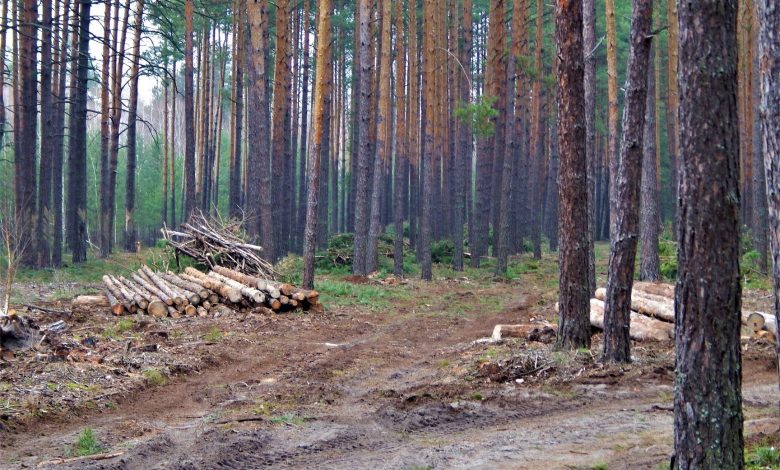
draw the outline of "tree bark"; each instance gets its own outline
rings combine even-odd
[[[17,176],[17,185],[14,189],[16,200],[16,219],[27,241],[21,242],[34,248],[36,242],[34,234],[35,224],[36,190],[36,174],[35,167],[37,151],[37,134],[38,130],[37,119],[38,106],[37,83],[37,37],[38,9],[36,0],[23,0],[22,7],[21,22],[18,27],[19,33],[19,73],[20,83],[16,84],[19,91],[20,105],[18,129],[19,141],[18,150],[15,154],[15,168]],[[21,252],[21,261],[24,265],[33,266],[35,261],[32,248]]]
[[[136,7],[134,29],[134,40],[131,53],[130,92],[128,107],[127,130],[127,165],[125,203],[125,251],[132,252],[136,251],[135,204],[136,178],[137,146],[137,117],[139,73],[140,45],[143,23],[144,0],[137,0]],[[167,99],[165,103],[165,119],[167,122]],[[164,196],[164,207],[167,200],[167,192]],[[166,168],[162,173],[168,173]],[[163,222],[167,217],[163,215]],[[167,141],[163,144],[167,147]],[[167,95],[167,83],[166,86],[166,97]],[[172,153],[169,158],[173,158]],[[167,182],[165,185],[167,190]]]
[[[184,122],[185,132],[185,153],[184,170],[185,176],[184,187],[184,203],[183,220],[188,220],[196,206],[195,159],[194,82],[193,57],[193,0],[185,0],[185,52],[184,88],[185,114]]]
[[[359,98],[356,103],[357,109],[357,128],[356,179],[354,224],[355,234],[352,272],[357,275],[367,275],[366,256],[370,210],[369,199],[370,143],[369,139],[370,125],[371,95],[369,49],[371,45],[371,38],[369,33],[370,11],[370,5],[368,0],[358,0],[358,28],[357,35],[358,49],[357,53],[359,62],[358,79]]]
[[[274,71],[273,109],[272,142],[272,184],[284,185],[287,178],[287,168],[289,164],[287,158],[289,139],[291,72],[290,67],[290,21],[291,13],[290,0],[281,0],[277,2],[276,23],[276,49]],[[285,218],[287,205],[283,190],[274,186],[271,194],[272,204],[270,218],[276,222],[272,226],[274,230],[274,260],[283,254],[287,247],[287,242],[284,238],[285,231],[283,223],[277,223]]]
[[[659,198],[656,155],[659,142],[656,138],[657,121],[656,106],[657,90],[659,86],[656,80],[658,51],[657,40],[650,49],[656,60],[649,63],[647,79],[647,92],[643,142],[644,146],[641,167],[640,216],[640,243],[641,247],[640,280],[645,281],[658,281],[660,277],[659,242],[660,226]]]
[[[323,0],[319,2],[318,23],[318,45],[317,49],[312,131],[311,146],[307,168],[308,172],[308,182],[305,231],[304,240],[304,262],[303,289],[313,289],[314,282],[314,262],[315,242],[318,220],[317,208],[318,204],[321,155],[321,148],[323,137],[323,133],[329,130],[324,129],[325,95],[329,90],[326,82],[330,73],[328,66],[330,62],[331,11],[332,7],[331,0]]]
[[[74,95],[71,101],[69,133],[68,196],[68,218],[69,238],[73,263],[86,261],[87,249],[87,213],[87,146],[86,135],[87,101],[89,62],[89,26],[92,0],[79,0],[80,4],[79,13],[78,40],[73,43],[74,52],[71,73],[75,75],[74,86]]]
[[[678,179],[679,115],[678,67],[678,24],[676,0],[667,0],[667,17],[668,31],[667,52],[668,64],[667,69],[668,91],[666,116],[667,124],[667,148],[669,159],[669,191],[672,203],[672,234],[676,237],[677,229]]]
[[[760,21],[758,49],[760,82],[760,111],[763,142],[764,166],[766,178],[768,217],[768,228],[773,270],[774,311],[777,329],[780,330],[780,272],[780,5],[771,0],[758,0]],[[780,355],[780,340],[777,344],[778,355]]]
[[[406,196],[404,189],[404,183],[407,177],[408,161],[408,147],[406,121],[407,98],[405,94],[406,86],[406,58],[403,13],[403,1],[397,1],[396,6],[396,34],[395,38],[396,50],[396,91],[395,95],[396,109],[396,125],[395,132],[396,148],[394,162],[393,210],[394,220],[394,276],[399,277],[403,276],[404,252],[404,203]]]
[[[737,115],[737,66],[736,1],[689,3],[678,1],[679,47],[680,128],[679,133],[680,166],[678,246],[678,277],[675,302],[676,357],[675,418],[675,468],[740,468],[744,467],[742,426],[740,325],[741,291],[739,268],[739,139]]]
[[[587,214],[587,157],[586,152],[584,86],[584,69],[582,0],[556,1],[556,39],[558,63],[558,133],[560,157],[559,180],[560,206],[559,210],[560,244],[559,257],[560,273],[558,346],[567,350],[590,346],[589,298],[588,267],[589,254]]]
[[[593,294],[596,288],[594,239],[596,230],[595,225],[595,168],[597,160],[595,142],[596,127],[595,122],[596,118],[595,112],[596,70],[596,48],[595,29],[596,15],[595,0],[583,0],[583,19],[584,25],[583,34],[585,61],[585,84],[586,130],[586,139],[588,194],[588,217],[590,254],[588,271],[589,289]]]
[[[652,0],[634,0],[630,39],[630,53],[627,74],[625,107],[623,117],[623,132],[614,194],[616,198],[614,234],[610,241],[611,246],[605,307],[604,358],[606,362],[631,362],[630,345],[630,306],[638,236],[640,194],[645,116],[648,95],[647,88],[652,32]]]
[[[608,105],[608,140],[607,151],[608,169],[609,233],[610,240],[615,237],[615,231],[617,196],[616,198],[619,156],[618,151],[618,87],[617,83],[616,30],[614,6],[614,0],[606,0],[606,22],[607,56]]]
[[[74,34],[78,27],[76,14],[70,15],[71,4],[70,0],[64,0],[59,26],[59,43],[57,80],[54,101],[56,117],[54,127],[52,163],[52,201],[53,227],[51,261],[52,266],[58,269],[62,264],[63,220],[63,166],[64,144],[67,71],[68,23],[72,17],[75,22],[73,26]],[[0,44],[0,51],[5,49],[4,44]],[[0,146],[3,141],[0,132]],[[0,90],[2,87],[2,80],[0,80]],[[58,0],[57,5],[63,2]],[[1,110],[0,115],[5,113]]]
[[[38,207],[36,221],[36,254],[35,265],[40,268],[50,266],[50,241],[52,176],[54,126],[55,111],[52,90],[52,31],[53,27],[52,16],[52,0],[43,0],[42,5],[41,43],[40,90],[41,139],[40,148],[39,173],[40,185],[38,193]]]
[[[232,120],[233,130],[233,135],[231,135],[232,151],[230,158],[229,189],[229,214],[231,218],[239,218],[242,212],[241,195],[241,173],[243,120],[244,86],[244,59],[246,42],[244,37],[245,33],[244,5],[244,1],[238,0],[235,3],[237,11],[236,16],[236,29],[237,27],[235,46],[236,55],[234,68],[235,74],[233,82],[234,86],[234,105],[235,113]]]
[[[100,203],[99,225],[100,237],[100,249],[99,253],[101,258],[107,258],[110,253],[111,236],[110,225],[110,210],[108,206],[109,196],[110,178],[109,174],[110,170],[109,162],[110,120],[111,62],[111,17],[112,9],[110,3],[105,3],[104,8],[103,29],[104,27],[102,54],[102,63],[100,85],[100,101],[101,105],[100,120]]]

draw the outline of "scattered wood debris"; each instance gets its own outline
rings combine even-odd
[[[221,266],[214,266],[212,271],[205,273],[189,266],[182,274],[155,272],[146,265],[131,275],[132,281],[122,276],[104,275],[105,296],[80,296],[73,300],[73,311],[90,309],[96,307],[109,307],[114,315],[144,313],[157,318],[167,317],[178,318],[185,316],[216,316],[235,311],[245,312],[264,308],[277,313],[299,309],[306,311],[322,312],[318,291],[300,289],[288,284],[249,275]]]
[[[163,237],[177,252],[193,258],[210,267],[222,266],[267,279],[275,280],[278,275],[271,263],[262,258],[263,247],[246,242],[241,230],[242,221],[233,220],[226,222],[218,220],[209,220],[201,211],[196,211],[186,223],[182,224],[181,231],[172,230],[164,226],[161,230]]]

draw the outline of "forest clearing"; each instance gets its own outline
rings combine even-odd
[[[771,0],[0,0],[0,468],[260,468],[563,468],[780,469],[780,4]]]
[[[378,276],[357,279],[342,270],[324,274],[320,284],[325,313],[236,313],[213,317],[186,317],[159,322],[145,315],[114,316],[108,308],[62,316],[31,310],[28,315],[42,324],[63,318],[71,327],[61,340],[82,344],[67,357],[42,357],[30,353],[0,364],[0,386],[3,390],[0,465],[4,468],[297,468],[314,466],[327,468],[667,468],[672,446],[673,341],[636,341],[631,366],[603,364],[587,349],[571,356],[554,350],[554,334],[534,341],[513,337],[497,343],[475,341],[490,337],[495,324],[544,324],[556,322],[557,278],[555,256],[547,251],[539,262],[527,254],[509,260],[510,279],[495,281],[490,265],[460,273],[436,264],[433,282],[396,278],[386,272],[393,260],[384,258]],[[745,429],[748,454],[777,444],[778,413],[774,341],[754,336],[745,325],[743,342]],[[100,274],[109,270],[119,275],[163,256],[162,252],[150,250],[138,255],[116,255],[97,265],[60,274],[52,284],[33,272],[22,274],[16,301],[66,311],[73,296],[101,291]],[[764,280],[758,279],[745,292],[745,308],[767,311],[772,301]],[[105,460],[73,457],[85,428],[93,431]],[[606,282],[606,245],[597,244],[599,284]],[[287,274],[296,277],[300,259],[287,261]],[[594,329],[594,350],[599,347],[601,334]]]

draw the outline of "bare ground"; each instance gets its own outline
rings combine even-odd
[[[477,338],[489,336],[494,325],[552,319],[551,294],[529,282],[475,284],[459,280],[440,280],[424,287],[416,281],[395,288],[414,293],[382,310],[359,306],[332,308],[322,316],[296,314],[195,320],[190,324],[144,325],[140,334],[148,341],[150,331],[163,329],[184,331],[161,342],[162,362],[197,358],[197,362],[166,385],[126,387],[112,398],[111,406],[77,406],[43,417],[29,416],[0,434],[0,468],[36,467],[85,469],[316,468],[589,468],[602,463],[611,468],[663,468],[671,455],[673,353],[670,344],[634,343],[635,362],[629,366],[601,366],[591,353],[559,354],[543,343],[514,340],[498,345],[472,343]],[[750,341],[744,343],[744,388],[746,433],[752,440],[778,430],[778,381],[772,345]],[[92,427],[107,451],[122,454],[110,459],[61,462],[84,427]],[[197,340],[215,326],[228,333],[216,341]],[[480,301],[488,296],[501,299],[494,309]],[[596,334],[592,354],[598,354],[600,343]]]

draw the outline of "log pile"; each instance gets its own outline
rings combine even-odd
[[[674,338],[674,322],[675,318],[674,301],[674,286],[669,284],[642,282],[635,282],[632,289],[631,304],[630,337],[635,340],[668,340]],[[760,312],[747,311],[743,310],[741,316],[742,323],[748,327],[754,335],[777,337],[777,332],[775,316]],[[596,289],[595,299],[591,299],[590,321],[593,326],[603,330],[604,304],[606,296],[606,288]]]
[[[126,278],[122,276],[104,275],[102,279],[105,287],[105,296],[79,296],[73,302],[73,310],[87,310],[97,307],[109,307],[114,315],[144,313],[157,318],[170,317],[220,315],[227,312],[261,310],[281,312],[299,309],[317,312],[322,311],[318,292],[295,288],[291,285],[249,275],[221,266],[214,266],[213,270],[206,273],[191,267],[186,268],[183,273],[155,272],[146,265]]]
[[[161,230],[163,238],[179,253],[190,257],[212,268],[219,266],[235,269],[241,272],[272,280],[276,279],[277,275],[271,263],[262,258],[263,247],[245,242],[241,230],[242,221],[230,221],[226,222],[210,220],[197,210],[187,222],[183,223],[180,230],[173,230],[164,226]]]

